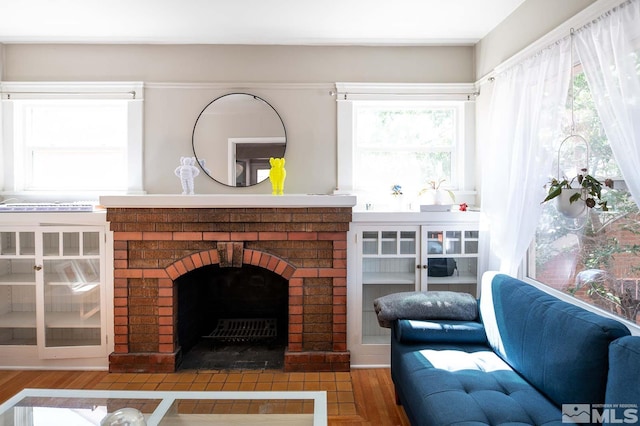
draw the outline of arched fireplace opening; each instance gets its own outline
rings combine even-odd
[[[241,267],[221,267],[216,263],[195,269],[176,279],[178,303],[178,344],[182,352],[182,360],[178,369],[279,369],[283,367],[288,333],[288,280],[265,268],[246,264]]]

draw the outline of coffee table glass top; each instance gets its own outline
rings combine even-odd
[[[145,391],[68,390],[46,389],[25,389],[0,406],[0,425],[31,426],[84,425],[121,425],[123,415],[140,415],[141,422],[128,424],[173,426],[182,425],[293,425],[327,426],[327,410],[326,391],[240,392]],[[104,423],[108,418],[114,421]]]

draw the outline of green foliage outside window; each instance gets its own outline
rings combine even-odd
[[[602,190],[610,210],[606,212],[589,209],[586,215],[578,219],[566,219],[559,214],[551,203],[546,203],[538,227],[533,248],[536,268],[529,268],[531,277],[550,286],[573,295],[587,302],[634,322],[638,323],[640,310],[640,216],[637,206],[626,190],[606,135],[603,131],[584,73],[575,75],[574,86],[570,91],[576,96],[573,102],[573,123],[571,119],[571,98],[568,99],[565,134],[577,133],[589,141],[589,172],[602,181],[609,178],[614,179],[614,188]],[[572,155],[570,151],[561,155],[560,162]]]

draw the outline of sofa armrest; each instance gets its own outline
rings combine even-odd
[[[391,328],[393,321],[401,319],[473,321],[478,320],[478,301],[472,294],[449,291],[428,291],[422,292],[414,291],[412,292],[399,292],[380,297],[374,300],[373,305],[377,316],[378,322],[381,327]]]
[[[640,336],[626,336],[617,339],[610,344],[609,349],[609,369],[607,379],[605,402],[608,404],[624,404],[626,405],[635,404],[635,408],[640,408]]]
[[[439,343],[486,343],[486,336],[484,328],[481,322],[473,321],[443,320],[397,320],[394,324],[394,335],[396,340],[400,342]]]

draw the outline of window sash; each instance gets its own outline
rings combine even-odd
[[[354,168],[357,153],[355,129],[355,109],[360,105],[375,103],[380,104],[382,100],[389,105],[407,103],[415,103],[419,101],[431,101],[431,106],[455,106],[458,111],[456,133],[457,146],[450,148],[455,157],[452,161],[454,182],[447,182],[461,193],[474,194],[475,188],[475,86],[471,84],[416,84],[352,83],[336,83],[337,117],[338,126],[337,167],[337,182],[336,193],[351,193],[358,192]],[[433,152],[439,151],[432,146]],[[415,182],[418,187],[421,182]]]
[[[126,169],[127,122],[126,101],[74,100],[22,100],[14,101],[16,109],[14,118],[16,127],[20,129],[14,141],[20,147],[15,158],[15,173],[21,175],[22,184],[17,189],[25,191],[84,190],[104,190],[127,191]],[[83,121],[92,121],[92,129],[84,129],[75,122],[68,122],[71,110],[80,115],[84,113]],[[84,144],[88,140],[95,140],[101,136],[94,134],[96,127],[103,134],[111,133],[108,138],[96,143]],[[107,109],[111,109],[112,114],[107,121],[101,121],[99,114],[109,115]],[[115,170],[111,171],[107,166],[109,163]],[[53,116],[54,120],[49,120],[47,116]],[[114,107],[118,110],[113,114]]]
[[[5,195],[18,195],[22,198],[32,196],[46,196],[41,191],[51,194],[57,194],[56,199],[74,197],[89,197],[97,196],[97,190],[101,193],[142,193],[143,171],[142,155],[143,143],[143,84],[138,82],[108,82],[102,83],[68,82],[1,82],[0,86],[2,98],[1,106],[2,112],[3,141],[1,146],[2,162],[4,173],[0,175],[0,185]],[[24,120],[20,123],[21,104],[64,104],[65,102],[74,103],[100,103],[106,105],[116,102],[125,103],[123,120],[126,124],[120,131],[125,133],[122,137],[123,145],[118,147],[108,147],[102,142],[97,146],[89,147],[77,142],[68,143],[65,148],[76,147],[76,153],[83,152],[90,157],[95,157],[91,150],[96,149],[113,158],[124,158],[122,165],[115,167],[119,176],[99,186],[96,179],[78,178],[63,185],[57,184],[52,190],[36,183],[41,177],[33,178],[32,161],[48,151],[48,155],[54,155],[54,147],[49,143],[34,142],[30,147],[24,144],[25,133]],[[103,162],[93,161],[94,166],[89,173],[103,173],[106,166]]]
[[[457,173],[459,165],[458,147],[463,144],[464,109],[460,103],[436,101],[354,101],[353,106],[354,139],[353,154],[353,190],[360,192],[378,192],[387,189],[382,182],[386,176],[384,160],[381,158],[376,166],[375,154],[388,157],[388,162],[395,165],[392,169],[403,169],[397,164],[403,161],[416,171],[404,177],[408,182],[395,182],[419,190],[430,180],[447,179],[443,187],[457,190],[460,186]],[[363,138],[358,132],[362,130],[363,123],[359,121],[360,113],[367,110],[389,112],[416,111],[420,116],[415,117],[416,123],[422,122],[422,126],[405,119],[407,125],[415,125],[411,132],[418,135],[416,139],[408,140],[402,137],[395,138],[391,135],[388,142],[372,141],[371,136]],[[431,112],[444,111],[450,115],[444,119],[450,123],[438,127],[437,124],[427,123],[423,120],[432,120]],[[425,172],[425,165],[439,171]],[[438,143],[442,138],[447,139],[447,143]],[[427,142],[421,142],[425,137],[431,138]],[[364,165],[366,157],[371,161]],[[441,157],[440,163],[436,157]],[[376,169],[377,173],[369,169]],[[370,123],[374,126],[378,123]]]

